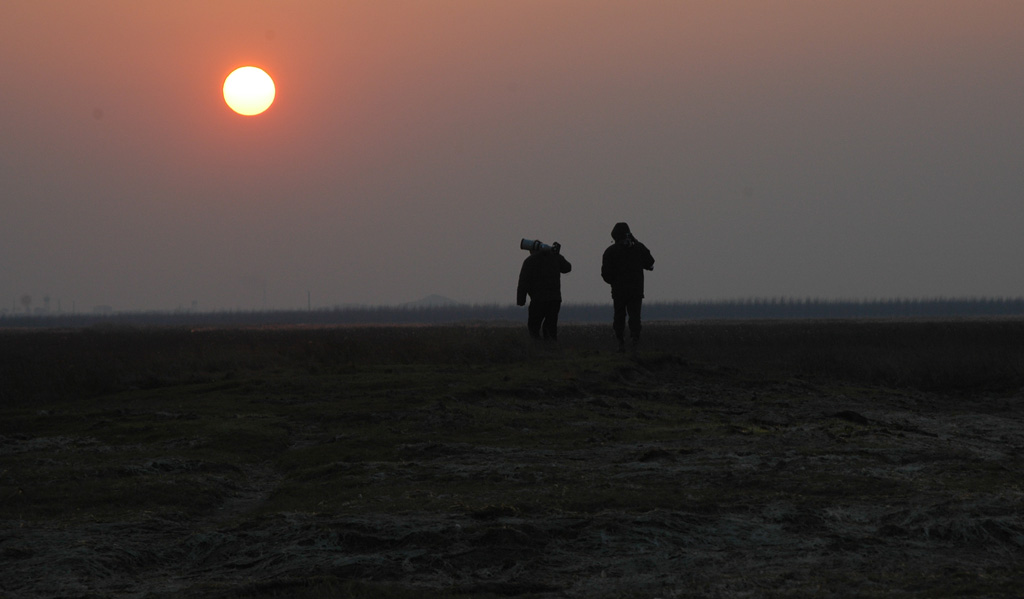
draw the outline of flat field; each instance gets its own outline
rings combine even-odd
[[[1024,581],[1024,320],[806,321],[649,323],[638,351],[616,354],[607,326],[561,326],[559,345],[530,343],[522,326],[485,326],[237,329],[113,328],[0,332],[0,597],[420,598],[939,597],[1017,597]]]

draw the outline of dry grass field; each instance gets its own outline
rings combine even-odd
[[[205,329],[96,327],[70,330],[0,330],[0,598],[411,598],[950,597],[1017,597],[1024,581],[1024,320],[797,321],[650,323],[638,352],[615,354],[607,326],[562,326],[558,346],[532,343],[521,326],[497,326]]]

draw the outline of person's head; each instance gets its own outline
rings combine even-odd
[[[620,222],[615,224],[612,230],[611,235],[614,241],[619,242],[629,238],[631,234],[628,224],[624,222]]]

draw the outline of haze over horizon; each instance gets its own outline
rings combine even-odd
[[[1024,296],[1024,89],[1024,3],[1014,0],[723,1],[529,0],[502,2],[450,0],[169,2],[35,0],[0,9],[0,182],[0,311],[25,311],[21,298],[82,312],[103,304],[118,310],[304,309],[352,304],[395,305],[436,294],[464,303],[514,303],[523,237],[560,242],[574,270],[561,278],[564,302],[609,302],[598,268],[614,223],[626,220],[657,260],[647,279],[647,301],[671,302],[755,297],[876,298]],[[226,107],[220,89],[227,74],[242,65],[262,66],[275,80],[278,96],[263,115],[242,117]]]

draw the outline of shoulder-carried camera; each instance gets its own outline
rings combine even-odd
[[[555,241],[552,245],[545,244],[538,240],[534,240],[523,238],[521,241],[520,246],[521,250],[558,253],[561,247],[559,243]]]

